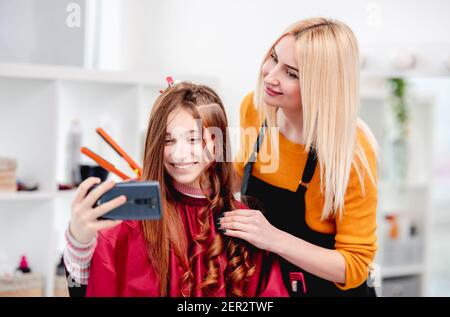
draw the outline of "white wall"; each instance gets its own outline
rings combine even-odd
[[[440,0],[425,0],[370,1],[352,0],[342,1],[320,0],[315,1],[293,0],[281,0],[277,1],[261,0],[167,0],[161,1],[127,0],[124,10],[125,37],[123,67],[134,69],[147,69],[167,74],[195,74],[218,77],[220,84],[219,92],[229,109],[229,117],[232,124],[238,124],[238,110],[240,101],[247,92],[253,89],[262,57],[273,41],[290,23],[303,18],[321,15],[342,20],[353,29],[360,42],[361,52],[370,55],[373,51],[374,58],[385,53],[386,60],[396,48],[403,48],[412,50],[421,49],[422,62],[436,61],[437,67],[441,67],[441,60],[450,55],[450,38],[447,33],[450,28],[450,1]]]
[[[79,66],[83,66],[84,50],[84,24],[85,0],[0,0],[0,61],[5,62],[37,63]],[[76,4],[80,16],[79,27],[75,26],[70,27],[67,23],[68,16],[74,11],[73,7],[68,13],[67,9],[69,4]]]

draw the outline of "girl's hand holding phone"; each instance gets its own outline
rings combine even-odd
[[[78,188],[76,195],[71,206],[71,218],[69,226],[70,234],[80,243],[86,244],[90,242],[95,238],[98,231],[104,229],[110,228],[120,224],[123,220],[100,220],[96,219],[127,202],[125,196],[120,196],[112,200],[102,204],[94,208],[96,201],[105,193],[115,186],[115,181],[107,181],[90,191],[91,187],[102,182],[100,179],[95,177],[90,177],[81,183]]]

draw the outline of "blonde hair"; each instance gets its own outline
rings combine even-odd
[[[358,127],[369,142],[376,156],[377,146],[375,138],[366,124],[358,117],[359,99],[359,51],[357,41],[351,29],[343,23],[325,18],[312,18],[297,22],[289,27],[278,39],[267,53],[262,64],[270,57],[272,48],[286,35],[292,35],[295,40],[295,49],[299,70],[299,77],[303,118],[303,133],[307,152],[312,148],[316,151],[320,173],[321,188],[325,200],[321,216],[322,220],[339,215],[341,219],[344,211],[344,200],[352,166],[354,166],[364,195],[364,172],[365,170],[372,183],[376,184],[375,178],[371,170],[363,147],[356,137]],[[261,120],[267,119],[268,127],[276,126],[276,115],[277,107],[268,106],[263,100],[264,92],[264,78],[260,71],[256,90],[254,103],[261,115]],[[272,149],[277,150],[278,147],[272,144]]]

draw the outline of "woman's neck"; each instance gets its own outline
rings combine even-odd
[[[303,119],[301,109],[298,111],[287,111],[279,107],[276,113],[276,119],[277,125],[280,131],[286,138],[294,143],[299,144],[304,144],[303,125]]]
[[[181,184],[175,181],[172,182],[172,183],[175,190],[176,190],[179,192],[188,196],[190,196],[198,198],[204,198],[205,196],[201,189],[199,187],[195,187],[183,184]]]

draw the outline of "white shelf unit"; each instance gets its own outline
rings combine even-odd
[[[151,106],[158,95],[160,89],[166,86],[164,77],[155,77],[147,73],[119,72],[109,72],[57,66],[14,64],[0,64],[0,156],[17,159],[17,177],[21,180],[39,183],[39,190],[35,192],[0,193],[0,254],[8,260],[11,265],[18,265],[21,255],[27,255],[31,269],[44,275],[44,296],[54,296],[55,270],[64,245],[63,234],[70,216],[70,204],[75,194],[75,190],[57,192],[57,183],[67,183],[65,172],[67,134],[72,119],[78,118],[81,122],[83,135],[83,144],[104,157],[121,170],[132,176],[131,171],[124,161],[95,133],[95,129],[103,123],[108,126],[103,128],[142,166],[143,144],[147,122]],[[95,166],[94,162],[86,158],[85,162]]]
[[[390,108],[386,77],[367,77],[362,79],[361,92],[361,117],[366,121],[373,132],[380,146],[378,171],[379,181],[379,190],[377,216],[378,251],[375,261],[379,270],[378,275],[382,286],[377,289],[378,294],[382,296],[425,296],[427,287],[427,249],[430,221],[430,195],[431,165],[430,161],[431,146],[432,116],[433,110],[432,101],[415,96],[408,100],[408,104],[410,111],[410,126],[408,140],[408,161],[405,177],[401,180],[396,177],[397,168],[391,142],[392,120],[389,116]],[[390,234],[391,226],[386,219],[386,215],[396,215],[399,225],[399,237],[393,239]]]
[[[424,265],[420,264],[415,264],[417,265],[412,264],[414,265],[404,265],[391,267],[387,267],[383,268],[383,278],[391,278],[408,276],[421,275],[425,270],[425,269]]]
[[[14,201],[35,201],[51,199],[56,196],[55,195],[55,194],[50,192],[46,193],[47,192],[19,192],[15,193],[0,193],[0,201],[6,202],[9,201],[13,202]]]

